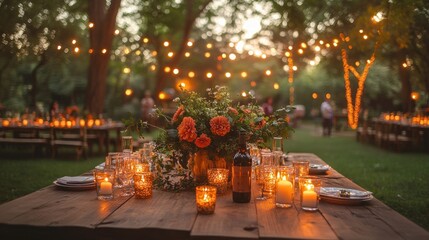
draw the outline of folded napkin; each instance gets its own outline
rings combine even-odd
[[[90,184],[94,184],[94,177],[92,176],[63,176],[65,177],[58,178],[57,181],[58,183],[66,185],[80,184],[84,184],[86,185]]]

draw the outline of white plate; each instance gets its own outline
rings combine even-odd
[[[369,201],[373,199],[372,193],[368,191],[362,191],[354,189],[343,188],[333,187],[322,187],[320,191],[320,195],[321,199],[327,202],[338,204],[351,205],[355,205],[360,204],[364,202]],[[348,197],[344,196],[340,196],[340,191],[346,191],[351,195]]]
[[[330,168],[330,166],[329,165],[315,164],[309,164],[309,174],[325,174]]]
[[[95,189],[96,186],[95,183],[89,184],[65,184],[59,183],[57,180],[53,182],[53,184],[60,188],[70,190],[88,190]]]

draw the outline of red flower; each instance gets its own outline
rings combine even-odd
[[[266,125],[266,120],[264,119],[260,120],[262,121],[256,122],[254,125],[253,123],[255,130],[258,130],[262,128]]]
[[[190,117],[184,117],[181,123],[178,127],[178,133],[180,140],[188,141],[189,142],[193,142],[197,137],[197,135],[195,125],[195,120]]]
[[[180,106],[176,111],[171,121],[173,123],[177,121],[180,115],[181,116],[184,112],[185,111],[183,106]]]
[[[209,146],[211,142],[211,140],[207,135],[203,133],[204,134],[202,134],[198,137],[197,137],[195,141],[195,145],[200,148],[205,148]]]
[[[221,136],[225,136],[230,130],[230,124],[227,118],[223,116],[219,116],[212,118],[210,121],[211,132],[216,135]]]

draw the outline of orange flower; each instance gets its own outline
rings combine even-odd
[[[189,142],[193,142],[197,137],[197,135],[195,125],[195,120],[190,117],[184,117],[181,123],[178,127],[178,133],[180,140],[188,141]]]
[[[251,125],[253,125],[255,130],[258,130],[262,128],[266,125],[266,120],[264,119],[260,120],[262,121],[256,122],[253,124]]]
[[[195,141],[195,145],[200,148],[205,148],[209,146],[211,142],[211,140],[207,135],[203,133],[204,134],[202,134],[198,137],[197,137]]]
[[[223,116],[219,116],[212,118],[210,121],[211,132],[216,135],[221,136],[225,136],[230,130],[230,124],[227,118]]]
[[[233,113],[234,115],[238,115],[238,111],[234,108],[230,107],[228,107],[229,112]]]
[[[180,115],[181,116],[184,112],[185,111],[183,106],[180,106],[176,111],[171,121],[173,123],[177,121]]]

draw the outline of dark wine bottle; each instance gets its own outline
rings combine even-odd
[[[245,132],[240,132],[239,141],[239,147],[238,151],[235,155],[233,160],[232,173],[232,190],[233,202],[240,203],[246,203],[250,202],[251,196],[251,173],[252,161],[250,156],[247,150],[246,143],[246,136]]]

